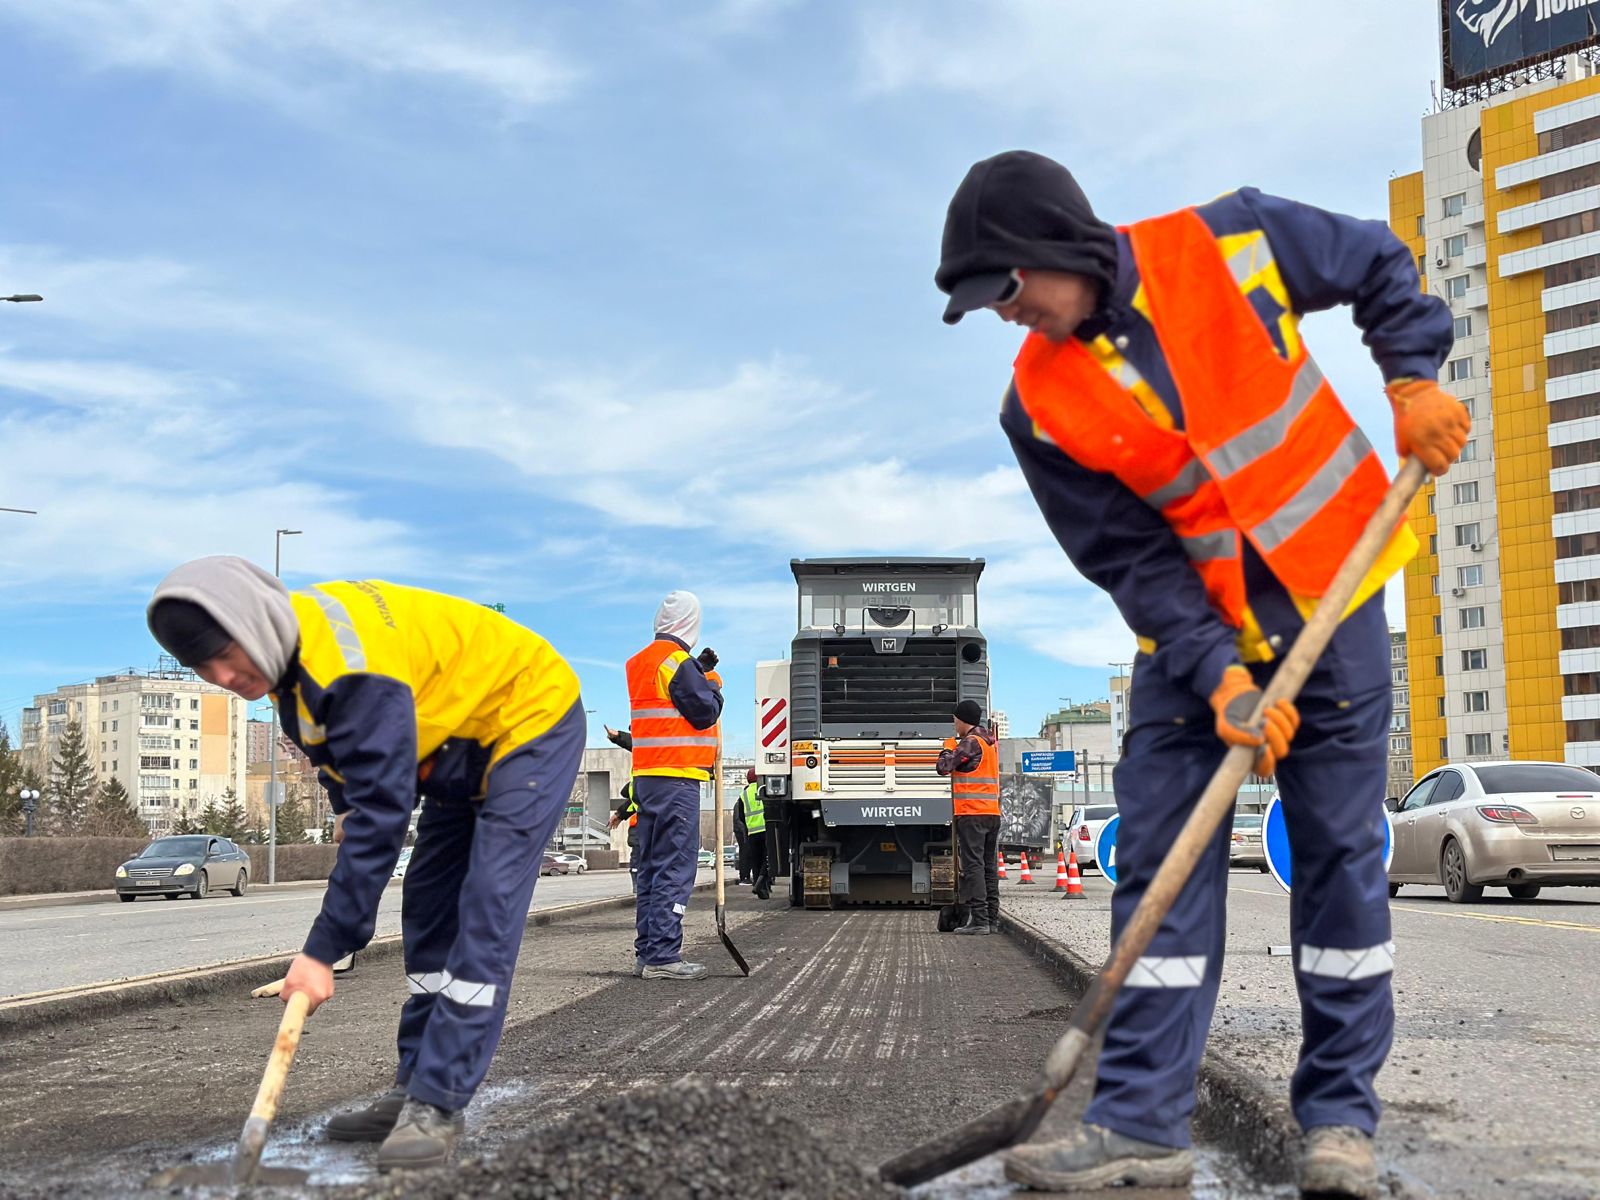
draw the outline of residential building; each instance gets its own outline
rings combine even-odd
[[[1091,703],[1072,705],[1047,716],[1041,724],[1039,736],[1047,742],[1047,750],[1074,750],[1080,759],[1080,771],[1084,760],[1103,763],[1120,758],[1119,744],[1113,736],[1111,704],[1105,700]]]
[[[33,706],[23,710],[20,748],[24,764],[46,778],[69,722],[81,724],[98,782],[120,779],[152,835],[167,832],[181,815],[193,815],[231,788],[241,799],[246,793],[246,701],[230,692],[206,683],[168,659],[153,671],[112,674],[35,696]]]
[[[995,710],[992,714],[990,725],[992,731],[998,739],[1005,739],[1010,737],[1010,729],[1009,718],[1006,712],[1002,710]]]
[[[1414,778],[1411,747],[1409,664],[1407,654],[1407,636],[1405,631],[1390,630],[1393,703],[1385,796],[1400,796],[1410,789]]]
[[[1120,749],[1129,725],[1129,705],[1131,697],[1131,675],[1120,672],[1109,679],[1111,731],[1112,742],[1120,758]],[[1120,666],[1131,666],[1131,664],[1113,664]]]

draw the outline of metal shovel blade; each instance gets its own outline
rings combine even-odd
[[[726,930],[725,907],[718,905],[715,912],[716,924],[720,940],[740,971],[743,976],[747,976],[751,973],[748,964],[731,939]]]

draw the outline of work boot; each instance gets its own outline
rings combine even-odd
[[[450,1112],[419,1100],[407,1098],[395,1126],[378,1151],[375,1164],[380,1172],[402,1169],[419,1169],[440,1166],[448,1160],[464,1134],[464,1113]]]
[[[641,956],[636,955],[632,973],[635,978],[642,978],[644,974],[645,966],[644,962]]]
[[[397,1086],[378,1098],[365,1108],[351,1112],[338,1114],[330,1119],[326,1128],[326,1135],[330,1140],[350,1142],[382,1142],[394,1127],[407,1097],[405,1088]]]
[[[1304,1136],[1299,1184],[1302,1196],[1344,1200],[1375,1200],[1379,1196],[1377,1169],[1370,1136],[1353,1126],[1324,1126],[1309,1129]]]
[[[977,913],[973,908],[969,907],[963,924],[955,928],[954,933],[968,935],[987,935],[991,932],[986,915]]]
[[[1193,1157],[1190,1150],[1170,1147],[1131,1138],[1087,1122],[1069,1139],[1020,1146],[1004,1155],[1005,1173],[1009,1180],[1041,1191],[1073,1191],[1094,1190],[1119,1184],[1146,1187],[1188,1187],[1193,1177]]]
[[[672,963],[656,965],[644,965],[641,977],[649,979],[700,980],[708,974],[705,965],[680,960]]]

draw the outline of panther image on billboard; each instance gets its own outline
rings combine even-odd
[[[1044,847],[1049,837],[1053,791],[1053,779],[1042,776],[1004,773],[1001,777],[1001,824],[999,840],[1002,845]]]
[[[1600,0],[1441,0],[1441,16],[1444,86],[1450,89],[1464,89],[1487,80],[1549,61],[1575,49],[1600,44],[1595,18],[1600,17]]]

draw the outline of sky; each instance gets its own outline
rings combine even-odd
[[[494,603],[550,640],[578,669],[593,729],[627,721],[622,662],[650,639],[653,610],[669,589],[696,591],[728,682],[728,749],[751,747],[753,662],[785,655],[796,617],[791,557],[886,554],[983,556],[980,614],[992,648],[994,701],[1023,736],[1064,701],[1100,698],[1133,642],[1108,600],[1072,570],[1039,517],[994,418],[1020,334],[990,317],[946,328],[933,278],[946,203],[971,162],[1009,148],[1035,149],[1068,163],[1105,219],[1128,223],[1245,186],[1383,220],[1389,177],[1420,168],[1420,126],[1439,67],[1432,0],[1231,0],[1107,6],[1082,0],[585,0],[578,2],[352,0],[0,0],[0,293],[41,292],[46,302],[0,308],[0,504],[39,515],[0,514],[0,716],[13,731],[35,692],[156,661],[143,607],[164,572],[195,555],[234,552],[271,567],[277,528],[290,587],[332,578],[387,578]],[[1393,468],[1392,433],[1380,380],[1345,310],[1309,318],[1305,334],[1322,367]]]

